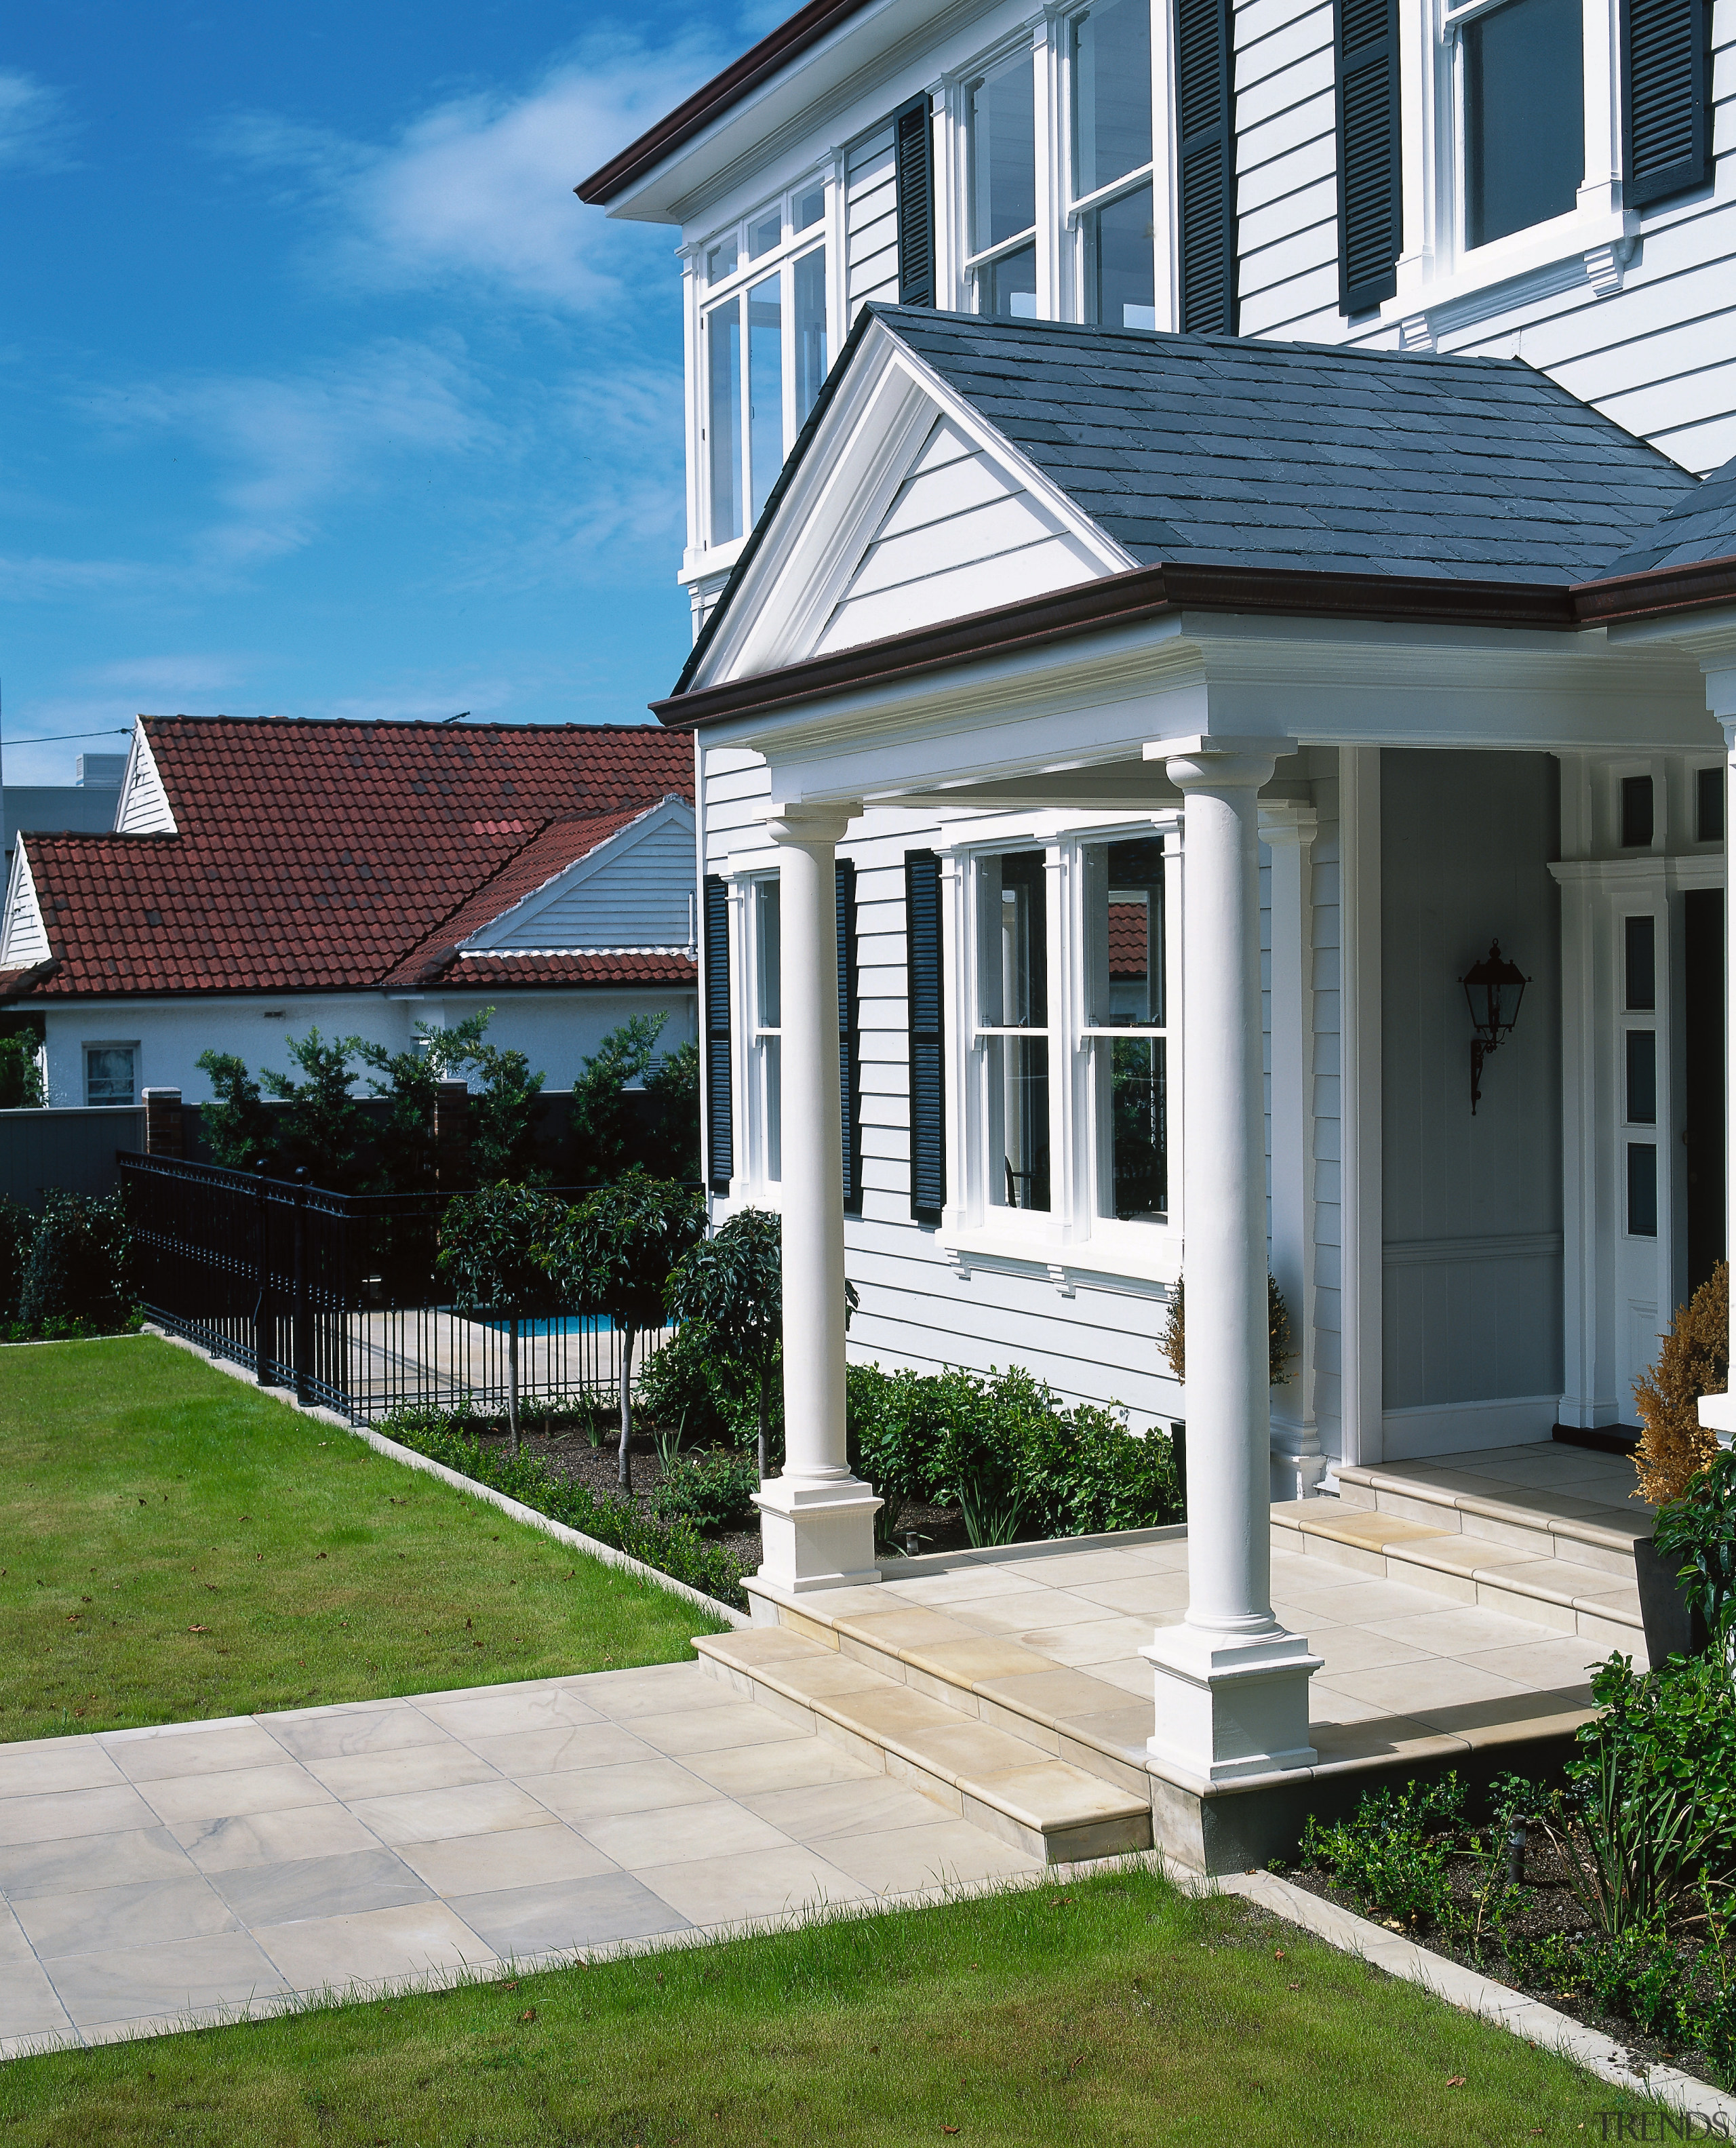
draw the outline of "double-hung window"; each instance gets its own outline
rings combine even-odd
[[[1497,0],[1497,5],[1476,5],[1455,18],[1461,25],[1465,246],[1473,249],[1574,210],[1586,167],[1583,13],[1581,0]]]
[[[702,257],[705,295],[701,319],[705,388],[702,417],[709,543],[715,547],[742,538],[764,507],[791,444],[818,395],[829,362],[825,185],[815,180],[750,218],[706,248]]]
[[[94,1107],[131,1107],[137,1100],[136,1066],[138,1047],[137,1043],[87,1043],[83,1048],[86,1105]]]
[[[1004,318],[1036,319],[1038,315],[1036,153],[1033,52],[1027,47],[970,84],[966,94],[968,193],[967,275],[975,312]]]
[[[1154,210],[1152,186],[1151,0],[1103,0],[1071,20],[1069,43],[1071,148],[1070,223],[1077,233],[1081,319],[1103,325],[1151,329],[1156,327]]]
[[[1023,850],[980,858],[976,876],[978,937],[975,1038],[979,1071],[984,1202],[991,1208],[1047,1212],[1051,1207],[1051,1077],[1047,871],[1042,850]]]
[[[1086,846],[1084,852],[1085,1004],[1082,1039],[1089,1056],[1088,1152],[1095,1165],[1092,1209],[1100,1218],[1128,1222],[1163,1220],[1169,1209],[1165,881],[1163,840],[1153,837]]]

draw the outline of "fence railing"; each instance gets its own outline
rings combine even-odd
[[[349,1196],[303,1183],[161,1157],[121,1152],[117,1159],[133,1235],[136,1287],[149,1318],[253,1373],[260,1384],[282,1386],[359,1423],[406,1404],[450,1408],[466,1399],[479,1413],[504,1413],[509,1335],[506,1321],[459,1316],[442,1292],[436,1265],[449,1192]],[[571,1399],[610,1400],[618,1391],[621,1340],[605,1316],[579,1312],[519,1322],[519,1387],[521,1408]],[[640,1337],[639,1354],[659,1347],[661,1333]],[[571,1200],[595,1189],[549,1189]]]

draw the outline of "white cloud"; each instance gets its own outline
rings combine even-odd
[[[476,386],[462,358],[447,349],[396,340],[381,341],[343,360],[286,376],[197,376],[99,394],[88,400],[92,414],[120,431],[167,433],[188,441],[218,464],[220,515],[198,540],[195,556],[206,569],[224,575],[301,548],[318,534],[324,511],[339,498],[374,488],[388,465],[406,456],[445,454],[474,445],[493,430],[478,409]]]
[[[21,71],[0,69],[0,165],[46,171],[68,168],[67,147],[73,126],[61,92]]]
[[[595,313],[616,302],[635,263],[669,250],[669,233],[617,225],[575,199],[574,186],[675,104],[727,57],[728,48],[710,33],[690,34],[655,52],[619,38],[590,38],[524,93],[491,90],[438,104],[407,125],[390,143],[366,145],[263,113],[233,119],[216,138],[218,151],[283,177],[324,199],[337,225],[323,265],[362,285],[397,287],[482,279],[558,309]]]
[[[74,675],[83,683],[122,690],[126,694],[168,693],[171,696],[210,692],[241,685],[246,675],[244,668],[231,656],[206,653],[119,659]]]

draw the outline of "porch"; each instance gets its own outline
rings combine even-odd
[[[1593,1711],[1589,1669],[1616,1649],[1646,1660],[1631,1546],[1650,1518],[1625,1501],[1626,1460],[1554,1443],[1341,1473],[1342,1494],[1272,1508],[1271,1613],[1322,1661],[1308,1687],[1310,1763],[1212,1784],[1151,1751],[1153,1632],[1182,1625],[1189,1599],[1186,1528],[882,1562],[875,1585],[794,1594],[761,1579],[749,1583],[755,1627],[695,1643],[706,1667],[752,1699],[899,1778],[1014,1847],[1056,1862],[1157,1845],[1184,1864],[1209,1871],[1239,1870],[1292,1847],[1304,1815],[1347,1809],[1364,1789],[1426,1769],[1454,1768],[1473,1780],[1549,1765]]]

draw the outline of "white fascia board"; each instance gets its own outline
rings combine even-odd
[[[459,953],[496,953],[509,928],[517,931],[574,888],[609,867],[653,833],[675,823],[690,836],[694,826],[694,811],[683,798],[672,794],[640,813],[635,819],[509,906],[460,944]],[[542,951],[562,953],[617,951],[665,951],[660,949],[580,950],[564,947]]]
[[[128,755],[114,827],[120,833],[178,835],[179,831],[142,722],[136,722]]]
[[[1182,735],[1284,735],[1306,744],[1542,751],[1717,750],[1719,740],[1698,664],[1653,650],[1613,650],[1600,634],[1178,612],[1141,623],[825,696],[812,705],[708,725],[707,744],[749,745],[767,760],[775,796],[812,802],[855,799],[886,803],[975,778],[1036,775],[1140,757],[1146,741]]]
[[[1139,565],[976,410],[879,321],[868,329],[850,369],[760,544],[695,676],[694,689],[768,672],[800,660],[810,652],[938,419],[947,418],[997,470],[1010,493],[1025,491],[1085,555],[1101,578]]]
[[[8,885],[4,918],[0,922],[0,968],[21,968],[50,960],[52,951],[27,851],[27,838],[21,833],[16,839]]]

